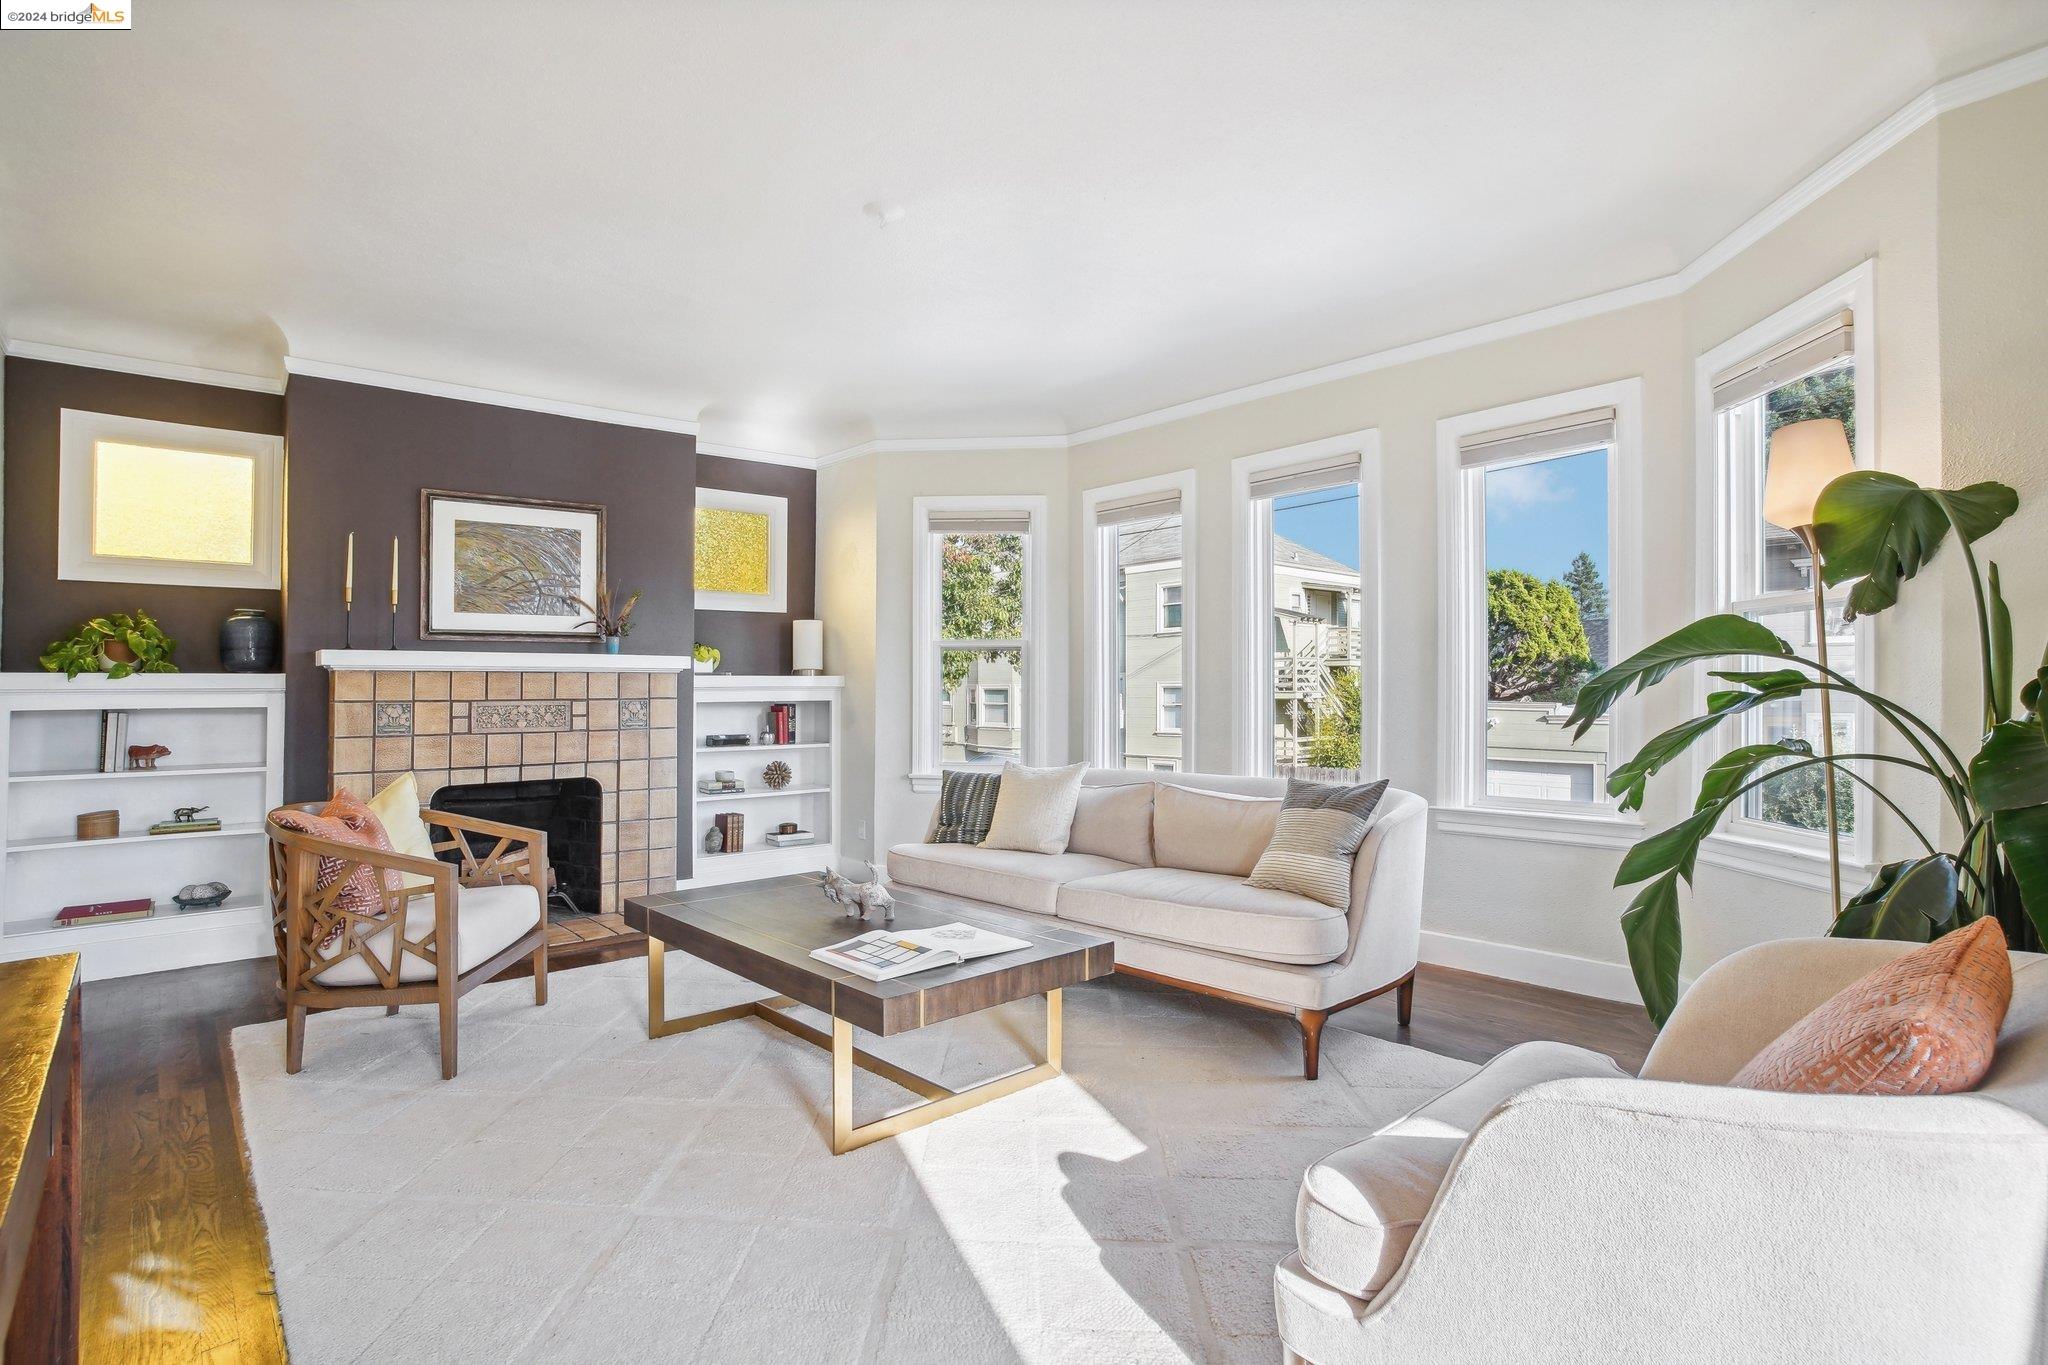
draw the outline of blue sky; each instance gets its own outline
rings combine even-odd
[[[1487,473],[1486,540],[1487,568],[1517,568],[1547,579],[1559,579],[1580,550],[1591,554],[1604,579],[1607,575],[1607,453],[1596,451],[1494,470]],[[1327,489],[1275,499],[1274,531],[1354,568],[1360,565],[1356,490]]]
[[[1607,576],[1607,453],[1605,449],[1487,471],[1485,528],[1487,569],[1515,568],[1545,579],[1560,579],[1574,557],[1583,550],[1592,557],[1604,580]]]

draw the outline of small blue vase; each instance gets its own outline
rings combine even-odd
[[[606,636],[603,642],[603,649],[605,653],[614,655],[621,652],[622,637],[616,636]]]

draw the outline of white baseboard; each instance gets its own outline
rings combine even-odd
[[[1420,934],[1420,959],[1424,962],[1614,1001],[1634,1004],[1640,1000],[1630,967],[1625,963],[1604,962],[1544,950],[1425,930]]]

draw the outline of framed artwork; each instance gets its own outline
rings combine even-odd
[[[605,508],[598,504],[548,501],[427,489],[421,492],[421,637],[519,639],[571,635],[594,637],[589,627],[579,625],[588,614],[568,600],[571,595],[593,602],[604,575]]]
[[[786,609],[786,579],[788,504],[787,498],[702,487],[697,488],[694,522],[694,575],[695,605],[698,610],[783,613]]]

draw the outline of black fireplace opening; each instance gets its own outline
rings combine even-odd
[[[554,883],[549,899],[549,913],[597,913],[601,908],[602,787],[597,780],[586,777],[461,784],[442,787],[431,800],[432,809],[540,830],[548,836],[547,852]],[[462,834],[477,857],[487,856],[498,838],[463,830]],[[441,856],[454,859],[453,849]]]

